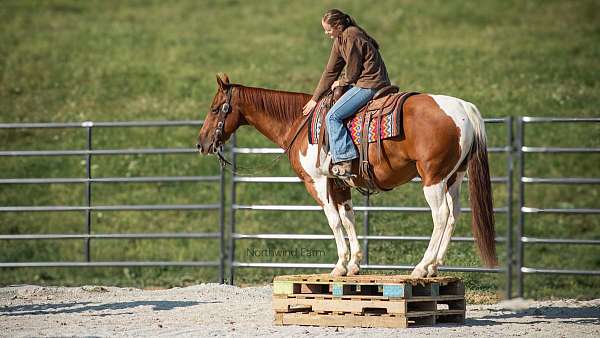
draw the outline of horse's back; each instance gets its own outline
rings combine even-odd
[[[473,125],[467,112],[471,103],[458,98],[444,95],[422,94],[409,98],[405,104],[404,111],[404,128],[410,157],[417,162],[417,166],[421,165],[420,171],[427,171],[434,172],[437,180],[440,176],[444,176],[455,170],[458,165],[466,158],[473,142]]]

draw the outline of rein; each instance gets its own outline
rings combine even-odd
[[[310,119],[312,114],[308,114],[304,116],[303,115],[303,119],[293,135],[293,136],[286,148],[284,148],[284,154],[288,153],[297,138],[301,131]]]
[[[301,123],[296,130],[291,140],[288,145],[284,148],[284,152],[276,157],[269,163],[263,167],[255,168],[254,173],[248,173],[244,174],[236,170],[226,168],[227,164],[228,166],[233,167],[232,163],[225,158],[222,153],[222,146],[217,154],[221,168],[225,169],[238,176],[254,176],[258,173],[262,171],[268,171],[274,167],[285,155],[289,154],[289,151],[297,138],[299,134],[309,120],[311,115],[309,114],[304,117]],[[248,168],[237,166],[244,170],[254,169],[252,168]]]

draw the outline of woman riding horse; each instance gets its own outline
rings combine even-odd
[[[378,50],[380,45],[348,15],[337,9],[331,9],[325,13],[321,23],[326,34],[334,40],[329,60],[311,99],[303,108],[303,114],[307,115],[312,111],[321,97],[330,87],[333,89],[338,86],[352,86],[330,109],[326,117],[326,122],[333,165],[331,170],[334,175],[341,177],[351,177],[351,164],[353,159],[357,158],[357,151],[343,121],[355,113],[371,99],[379,89],[391,85],[384,62]],[[345,65],[346,69],[345,76],[336,81]]]
[[[198,136],[197,148],[202,154],[219,153],[221,147],[241,125],[251,125],[284,150],[294,171],[323,210],[336,240],[338,260],[331,272],[333,276],[359,274],[362,252],[357,238],[350,188],[331,184],[331,179],[316,167],[317,159],[323,164],[327,155],[320,146],[308,142],[305,114],[314,108],[316,100],[332,83],[346,64],[346,75],[338,83],[355,85],[329,112],[328,124],[333,161],[347,161],[356,156],[354,147],[341,120],[354,112],[372,96],[373,89],[389,83],[385,67],[377,50],[377,44],[345,14],[332,10],[325,15],[322,23],[327,34],[335,38],[330,61],[314,95],[251,87],[230,83],[228,76],[224,74],[217,75],[218,88]],[[386,191],[411,181],[416,175],[421,177],[425,198],[430,207],[434,226],[430,242],[422,259],[414,268],[411,277],[435,276],[444,259],[461,208],[459,194],[462,181],[468,171],[473,234],[482,260],[490,268],[497,265],[492,193],[488,162],[484,121],[475,105],[461,99],[444,95],[422,93],[407,98],[401,112],[403,134],[382,140],[381,145],[369,144],[368,161],[372,164],[374,183]],[[348,162],[338,165],[338,174],[347,175],[351,170]],[[343,229],[347,234],[350,247],[348,252]],[[380,145],[381,157],[374,155]]]

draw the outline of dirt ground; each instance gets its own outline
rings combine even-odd
[[[272,290],[270,286],[241,288],[233,286],[213,284],[202,284],[196,286],[153,291],[128,288],[94,286],[72,287],[46,287],[23,285],[0,288],[0,336],[12,337],[31,336],[272,336],[341,336],[365,336],[369,335],[405,337],[438,336],[513,336],[576,337],[589,336],[600,337],[600,299],[588,301],[566,300],[545,301],[511,300],[492,305],[468,305],[465,325],[451,325],[402,329],[327,328],[296,326],[274,326],[271,305]]]

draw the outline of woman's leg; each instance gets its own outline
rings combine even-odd
[[[375,89],[366,88],[362,88],[354,86],[347,91],[332,107],[327,114],[327,127],[329,138],[329,144],[333,163],[352,160],[358,156],[356,149],[345,125],[343,121],[346,118],[353,115],[373,97],[376,91]]]

